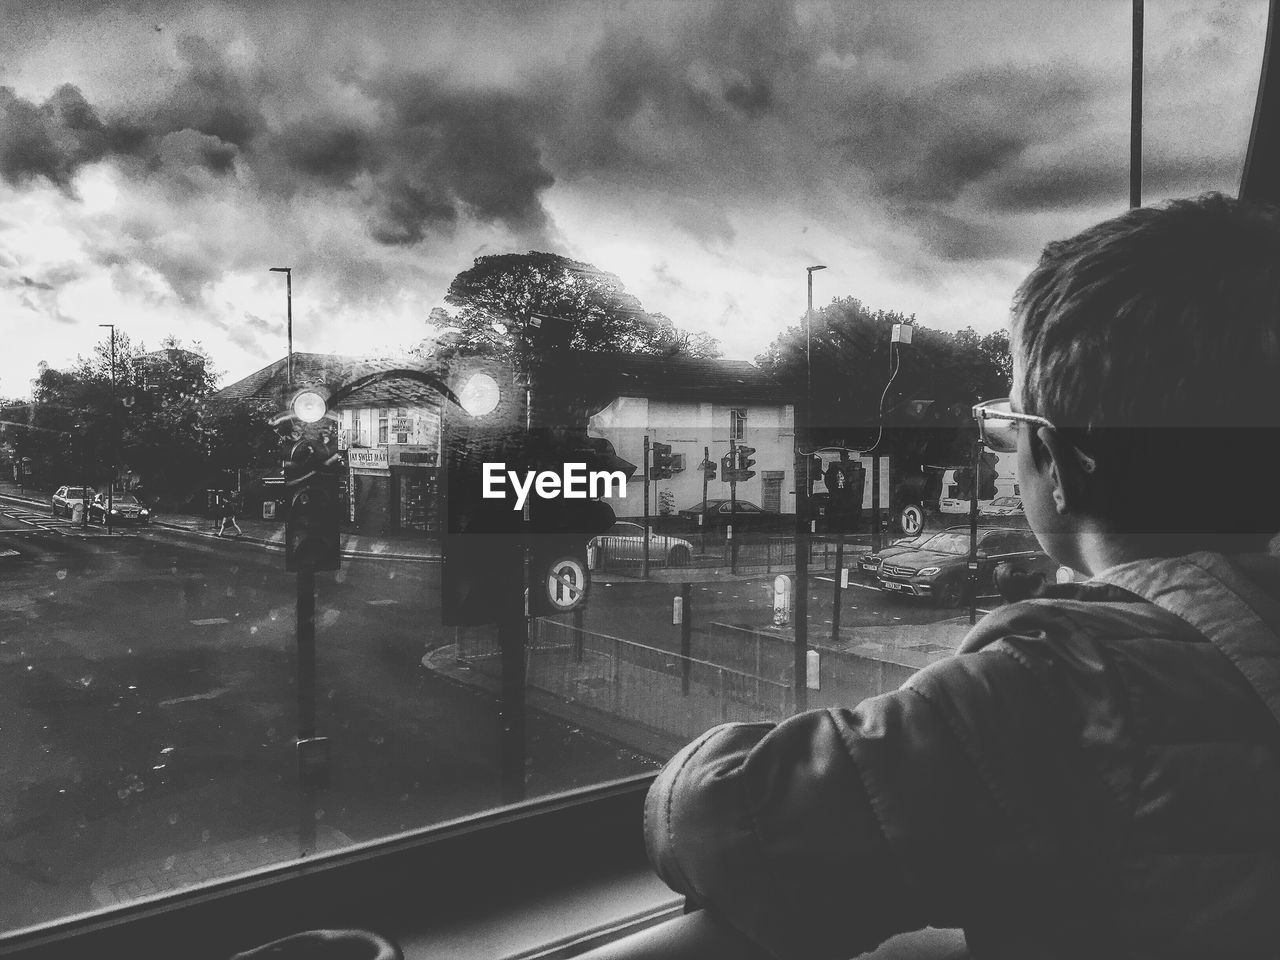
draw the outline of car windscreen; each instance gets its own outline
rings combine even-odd
[[[936,535],[923,543],[919,549],[952,554],[968,554],[970,545],[970,538],[967,533],[951,532],[945,532]]]

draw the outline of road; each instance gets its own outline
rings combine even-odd
[[[282,554],[253,544],[146,528],[110,536],[28,508],[0,506],[0,836],[0,897],[7,927],[20,927],[154,891],[175,875],[196,880],[297,856],[295,578],[284,571]],[[456,632],[439,624],[439,564],[356,558],[337,572],[317,575],[318,728],[332,740],[332,784],[320,794],[315,815],[321,848],[386,836],[491,808],[501,803],[501,758],[497,704],[490,693],[423,668],[424,653],[455,643]],[[532,798],[653,769],[656,761],[598,732],[531,711],[527,728],[526,792]],[[587,629],[673,651],[680,636],[669,615],[678,584],[618,580],[597,583],[584,617]],[[695,584],[693,613],[696,635],[715,620],[760,627],[772,621],[772,574]],[[957,615],[883,595],[855,578],[845,595],[842,622],[852,631],[871,625],[915,625]],[[811,586],[811,638],[817,643],[829,628],[833,574],[817,570]]]
[[[268,851],[297,855],[281,838],[296,836],[298,825],[295,746],[294,577],[284,571],[281,554],[244,543],[190,537],[155,529],[110,537],[16,507],[0,506],[0,827],[0,895],[6,927],[19,927],[99,906],[164,880],[155,873],[191,865],[199,877],[219,870],[202,849],[252,866]],[[332,739],[332,781],[315,811],[322,843],[367,840],[495,807],[501,800],[497,708],[492,698],[421,668],[424,649],[452,638],[438,624],[438,565],[360,559],[318,578],[317,614],[319,731]],[[526,790],[530,798],[652,769],[654,762],[606,739],[535,713],[528,718]]]

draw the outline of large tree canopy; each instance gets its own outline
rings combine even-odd
[[[663,355],[718,356],[718,342],[708,336],[679,330],[667,316],[647,313],[616,276],[586,263],[547,252],[482,256],[454,278],[444,300],[457,310],[449,320],[459,333],[441,339],[453,349],[522,357],[538,351],[543,316],[567,322],[562,345],[579,350]],[[444,318],[433,312],[433,322],[439,325]]]
[[[808,365],[804,320],[782,333],[756,361],[767,371],[800,390],[807,384],[812,398],[811,444],[868,449],[880,438],[880,451],[921,462],[962,462],[967,443],[976,435],[970,407],[980,400],[1009,395],[1010,364],[1007,335],[1002,331],[980,336],[970,328],[948,333],[916,325],[913,316],[870,307],[848,296],[815,311],[808,344]],[[891,334],[894,323],[913,325],[912,343],[891,349]]]

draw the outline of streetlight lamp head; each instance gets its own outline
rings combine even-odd
[[[283,272],[287,273],[291,271],[291,267],[271,267],[268,272]]]
[[[806,268],[807,271],[811,273],[819,270],[826,269],[826,265],[814,265]]]

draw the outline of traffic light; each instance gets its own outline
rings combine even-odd
[[[824,475],[824,482],[830,495],[825,515],[829,532],[845,533],[857,531],[860,525],[865,477],[865,468],[861,462],[845,460],[829,464]]]
[[[750,469],[757,462],[750,457],[757,451],[754,447],[740,445],[736,447],[737,455],[737,464],[736,468],[737,478],[740,481],[749,479],[755,476],[755,471]]]
[[[285,561],[288,572],[339,570],[341,545],[339,523],[341,508],[339,497],[339,478],[346,468],[337,441],[339,423],[327,410],[327,397],[323,391],[307,388],[295,395],[290,404],[290,411],[273,420],[287,453],[283,462],[282,478],[283,498],[289,503],[285,534]]]
[[[707,480],[715,480],[717,477],[717,471],[716,462],[709,460],[703,460],[700,466]]]
[[[721,460],[721,478],[723,482],[733,482],[737,480],[737,472],[735,460],[735,453],[732,451],[723,456]]]
[[[670,444],[654,442],[651,447],[652,457],[652,470],[650,474],[650,479],[670,479],[673,475],[673,465],[672,448]]]

